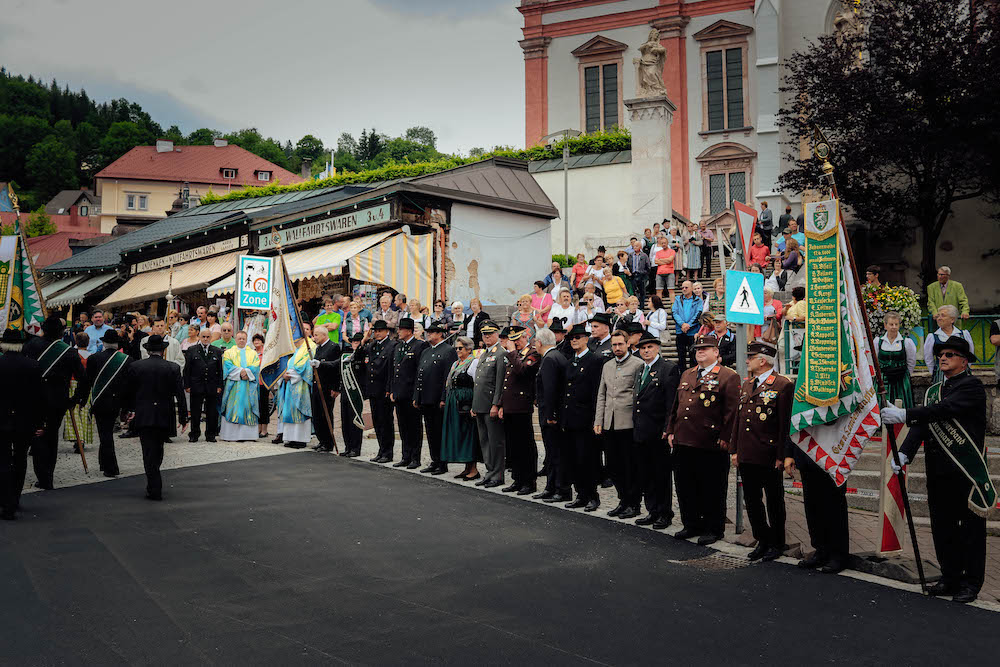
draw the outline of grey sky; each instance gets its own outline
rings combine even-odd
[[[16,0],[0,16],[0,61],[10,72],[67,82],[73,90],[83,86],[94,99],[125,97],[140,102],[163,127],[176,123],[186,132],[204,125],[223,131],[256,125],[265,135],[294,140],[313,132],[331,146],[343,130],[356,134],[370,127],[394,136],[412,125],[427,125],[438,134],[440,150],[463,152],[474,146],[522,145],[524,120],[523,57],[519,46],[521,18],[514,0],[244,0],[236,4],[202,0],[131,0]]]

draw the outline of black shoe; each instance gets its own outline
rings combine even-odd
[[[314,451],[319,451],[323,449],[324,449],[324,445],[320,444],[318,444],[310,448]]]
[[[519,496],[524,496],[534,494],[537,488],[533,486],[522,486],[515,494]]]
[[[653,523],[651,527],[656,530],[661,530],[665,529],[671,525],[672,519],[669,517],[664,516],[659,518]]]
[[[773,561],[782,556],[783,551],[777,547],[769,547],[768,549],[761,558],[762,561],[767,562]]]
[[[977,599],[978,593],[975,589],[964,585],[952,598],[953,602],[966,604],[974,601]]]
[[[272,444],[282,444],[283,442],[283,434],[279,434],[273,439],[271,441]]]
[[[572,499],[570,496],[561,494],[560,493],[556,493],[548,497],[543,499],[543,502],[552,504],[553,503],[558,503],[565,502]]]
[[[614,485],[613,481],[609,478],[607,478],[601,482],[601,488],[612,488]]]
[[[698,535],[697,531],[685,527],[673,535],[676,539],[688,539],[697,535]]]
[[[626,509],[622,503],[619,503],[617,506],[608,512],[608,516],[612,517],[616,517]]]
[[[193,443],[197,441],[198,440],[200,436],[189,435],[188,439],[189,443]]]
[[[636,520],[635,525],[643,526],[652,525],[658,520],[658,516],[651,513],[649,513]]]
[[[406,469],[413,470],[419,469],[421,464],[417,461],[411,461],[406,467]]]
[[[112,478],[117,477],[120,473],[116,472],[112,473],[113,472],[107,472],[107,471],[103,473],[103,477],[104,476],[108,478]]]
[[[634,507],[626,507],[618,516],[618,518],[624,520],[631,519],[639,516],[639,512],[638,508]]]
[[[381,464],[387,463],[391,463],[392,459],[389,457],[382,456],[375,459],[374,458],[374,462]]]
[[[396,463],[391,467],[396,468],[403,468],[409,465],[409,462],[404,460],[400,460],[400,461]]]
[[[820,572],[826,574],[836,574],[842,571],[846,568],[846,564],[839,557],[832,557],[826,564],[819,569]]]
[[[12,510],[5,510],[2,512],[0,512],[0,520],[11,521],[16,520],[16,513]]]
[[[512,493],[517,491],[520,489],[520,485],[516,482],[514,482],[500,490],[505,493]]]
[[[350,452],[346,451],[344,451],[339,453],[340,458],[341,457],[348,457],[350,456]],[[332,451],[332,448],[323,448],[329,450],[327,451]]]
[[[474,486],[481,487],[482,487],[488,484],[491,480],[483,479],[479,479],[479,481],[475,482]],[[472,479],[476,479],[477,477],[481,477],[481,475],[477,475],[478,476],[473,478],[469,478],[470,480]]]
[[[484,488],[494,488],[502,486],[505,483],[501,480],[494,479],[489,481],[484,484]]]
[[[53,487],[54,488],[52,484],[43,484],[37,481],[34,483],[34,487],[37,488],[45,490],[53,490]]]
[[[472,481],[479,480],[483,477],[482,476],[478,471],[474,476],[470,477],[463,477],[461,478],[465,481]]]
[[[162,495],[160,494],[155,494],[147,493],[145,497],[149,500],[154,501],[162,501]]]
[[[722,539],[722,535],[714,534],[708,534],[700,537],[697,541],[698,544],[702,546],[707,546],[713,544],[721,539]]]
[[[755,561],[762,558],[768,551],[768,548],[766,544],[762,542],[758,542],[758,545],[748,555],[748,560]]]
[[[578,497],[576,500],[572,501],[565,505],[566,508],[574,509],[578,508],[582,508],[587,505],[587,501],[582,498],[583,497]]]
[[[437,469],[436,465],[432,463],[432,464],[426,467],[419,470],[419,472],[425,474],[435,472]]]
[[[466,471],[462,471],[457,475],[454,476],[454,479],[462,479],[466,477],[467,473]]]
[[[584,512],[594,512],[599,508],[600,504],[599,500],[590,500],[584,508]]]
[[[933,596],[937,596],[952,595],[958,592],[959,587],[955,584],[941,580],[927,588],[928,595]]]
[[[536,494],[532,496],[532,499],[539,500],[548,501],[553,498],[555,494],[550,491],[546,490]]]
[[[284,443],[284,448],[298,449],[302,449],[306,447],[305,443],[292,442]]]
[[[214,437],[206,437],[206,442],[213,443],[217,442],[216,438]]]
[[[806,569],[814,569],[822,567],[827,563],[828,557],[817,550],[810,556],[798,562],[797,566]]]
[[[434,470],[431,474],[436,476],[445,474],[449,472],[447,467],[445,466],[438,466],[436,470]]]

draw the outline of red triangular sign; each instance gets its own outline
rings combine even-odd
[[[739,233],[742,246],[743,255],[745,262],[749,255],[749,250],[752,244],[753,234],[755,230],[757,222],[757,211],[750,206],[734,200],[733,205],[737,220]]]

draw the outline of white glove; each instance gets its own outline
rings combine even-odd
[[[910,461],[905,453],[899,452],[898,456],[900,465],[898,467],[894,459],[890,459],[890,464],[892,469],[895,474],[898,474],[901,470],[901,466],[905,466]]]
[[[316,359],[312,359],[309,363],[312,368],[317,368],[321,365],[321,361]]]
[[[906,410],[891,405],[887,405],[881,409],[882,420],[884,424],[903,424],[906,420]]]

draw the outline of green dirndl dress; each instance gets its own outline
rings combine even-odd
[[[446,393],[442,434],[441,457],[442,462],[455,463],[482,462],[481,448],[478,441],[478,433],[475,421],[468,412],[460,414],[460,406],[468,409],[472,402],[474,379],[466,372],[473,361],[471,354],[467,359],[454,362],[446,381]]]
[[[880,337],[878,345],[878,360],[885,381],[887,395],[889,403],[894,405],[895,400],[901,400],[903,409],[913,408],[914,403],[911,383],[907,367],[905,347],[905,341],[901,341],[901,349],[897,351],[884,350],[882,345],[884,338]]]

